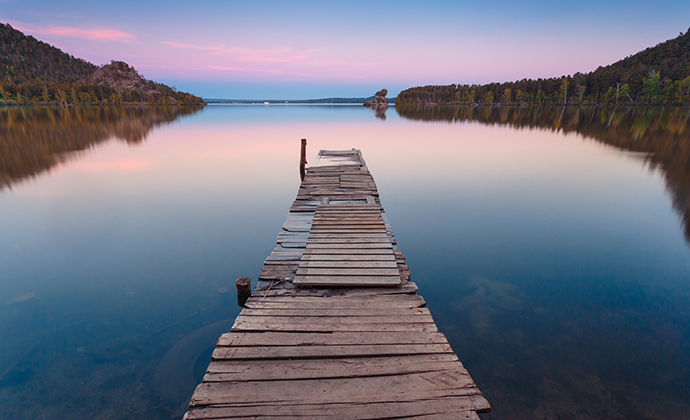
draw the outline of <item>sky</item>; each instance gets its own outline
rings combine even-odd
[[[690,24],[690,0],[640,0],[522,1],[493,0],[477,1],[358,1],[210,1],[168,0],[164,1],[0,0],[0,21],[99,66],[116,59],[133,65],[145,77],[206,98],[241,99],[306,99],[330,97],[367,97],[386,87],[391,98],[407,87],[447,84],[479,84],[589,72],[688,31]]]

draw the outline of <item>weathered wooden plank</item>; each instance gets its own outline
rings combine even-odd
[[[376,227],[385,226],[385,222],[379,217],[369,216],[364,217],[346,216],[343,215],[341,216],[336,215],[331,217],[321,215],[313,220],[313,225],[319,226],[336,224],[343,225],[361,224],[364,225],[375,225]]]
[[[367,204],[365,205],[344,203],[342,204],[322,205],[318,207],[317,212],[320,215],[329,216],[327,215],[342,214],[360,215],[371,216],[381,215],[381,210],[380,206],[375,204],[371,205]],[[351,192],[339,190],[341,191],[335,191],[345,194],[352,194]]]
[[[374,287],[364,288],[355,288],[349,289],[346,293],[347,296],[366,296],[375,295],[388,295],[411,294],[419,290],[417,286],[414,282],[406,281],[404,279],[400,286],[394,287],[386,287],[378,288]]]
[[[329,220],[349,219],[358,220],[374,220],[379,222],[383,222],[380,212],[349,212],[351,211],[343,212],[323,212],[317,211],[314,216],[316,220],[320,221]]]
[[[306,248],[307,244],[307,242],[284,242],[280,244],[283,245],[281,246],[288,248]]]
[[[382,357],[394,355],[417,354],[453,354],[453,349],[447,344],[404,344],[400,345],[355,345],[333,346],[268,346],[246,347],[218,347],[213,351],[212,360],[232,359],[236,360],[255,359],[308,359],[342,357]]]
[[[363,268],[365,269],[345,267],[347,268],[306,268],[300,267],[296,274],[303,276],[358,276],[365,277],[394,276],[399,277],[400,274],[397,266],[394,268]]]
[[[275,296],[268,299],[250,298],[249,302],[262,300],[266,302],[289,303],[307,303],[315,305],[321,305],[328,306],[341,304],[345,306],[362,304],[363,305],[374,305],[379,304],[383,305],[404,304],[415,304],[424,302],[424,298],[420,295],[386,296],[352,297],[335,293],[322,296],[312,296],[300,294],[296,296]]]
[[[332,308],[391,307],[423,307],[427,304],[424,299],[418,295],[361,295],[354,290],[348,290],[346,296],[329,297],[323,296],[317,297],[295,296],[253,296],[248,299],[246,303],[247,308]]]
[[[274,381],[248,382],[238,386],[231,382],[215,382],[203,383],[198,386],[190,402],[191,407],[208,404],[239,403],[245,402],[278,404],[297,401],[308,404],[383,402],[392,402],[415,401],[432,398],[479,395],[479,391],[467,373],[463,370],[457,370],[359,378],[348,378],[328,380],[310,379],[295,381]]]
[[[298,275],[293,279],[293,284],[305,287],[358,287],[381,286],[386,286],[395,287],[400,285],[401,278],[392,276],[382,276],[378,277],[372,276],[306,276]]]
[[[330,220],[322,219],[314,222],[311,229],[355,229],[359,228],[366,229],[379,229],[387,231],[384,224],[380,220],[370,219],[358,219],[352,218],[348,219],[342,218],[335,218]]]
[[[315,229],[311,229],[311,234],[336,235],[365,235],[374,234],[385,235],[389,238],[391,237],[384,228],[374,227],[348,226],[344,226],[326,226]]]
[[[246,304],[245,308],[266,309],[286,309],[290,308],[299,309],[310,309],[323,307],[328,308],[324,305],[321,306],[311,305],[307,302],[275,302],[267,298],[264,301],[262,296],[251,297],[252,301]],[[426,303],[423,301],[387,304],[380,303],[376,306],[387,308],[410,308],[423,307]],[[351,307],[361,309],[368,307],[365,305],[358,305],[353,303],[352,305],[345,305],[337,301],[332,308],[347,308]],[[385,297],[389,295],[381,295]]]
[[[335,205],[331,208],[327,208],[322,206],[317,209],[315,217],[336,217],[340,216],[345,217],[381,217],[381,211],[379,206],[370,206],[372,207],[367,209],[349,208],[344,208],[349,205],[343,204],[341,205]]]
[[[268,319],[264,319],[264,317],[246,317],[241,320],[237,319],[230,331],[235,332],[266,331],[316,332],[355,332],[400,331],[417,331],[434,332],[439,331],[433,322],[427,323],[392,323],[388,324],[384,323],[362,323],[358,324],[342,323],[314,323],[306,324],[303,322],[291,323]]]
[[[186,420],[204,420],[246,418],[265,419],[282,419],[291,420],[296,419],[319,420],[350,420],[354,419],[365,420],[416,418],[423,415],[448,414],[448,419],[461,420],[479,420],[475,412],[488,410],[488,403],[477,401],[481,398],[474,396],[456,396],[450,398],[432,399],[404,402],[325,404],[310,405],[289,403],[274,405],[217,407],[198,409],[189,412]]]
[[[298,255],[296,256],[269,256],[265,261],[265,263],[272,262],[278,262],[297,261],[297,262],[300,260],[300,256]]]
[[[397,314],[393,315],[366,316],[344,315],[331,315],[326,312],[320,316],[304,317],[306,316],[275,316],[245,315],[243,310],[238,316],[235,323],[236,325],[254,323],[287,323],[296,324],[300,323],[309,324],[317,324],[326,325],[337,324],[341,325],[346,324],[355,324],[359,325],[375,323],[390,324],[429,323],[435,322],[429,312],[415,313],[404,315]]]
[[[387,261],[352,261],[354,260],[346,261],[322,261],[302,260],[299,265],[300,268],[355,268],[359,269],[382,268],[392,268],[397,270],[398,268],[397,262],[393,260]]]
[[[302,261],[306,262],[313,261],[331,261],[335,262],[340,261],[344,262],[351,261],[396,261],[394,254],[366,254],[362,255],[342,254],[333,255],[327,254],[309,254],[305,253],[302,257]]]
[[[464,369],[453,353],[397,355],[380,357],[333,358],[307,360],[301,359],[288,360],[272,359],[213,360],[209,366],[203,380],[207,382],[251,381],[342,378],[393,375]]]
[[[390,238],[386,235],[386,236],[369,238],[365,236],[338,239],[340,238],[328,238],[324,239],[316,238],[310,238],[305,242],[311,246],[324,245],[338,245],[345,244],[360,245],[391,244]],[[285,242],[281,245],[286,246],[296,242]]]
[[[333,233],[329,233],[314,231],[312,231],[308,236],[309,241],[318,239],[322,240],[329,239],[365,239],[369,240],[380,239],[384,239],[389,240],[389,235],[385,232],[357,232]],[[303,238],[307,236],[304,235],[287,235],[287,237],[291,237],[291,236]]]
[[[392,255],[392,245],[391,248],[386,247],[382,248],[345,248],[347,247],[337,248],[315,247],[305,249],[304,255],[375,255]]]
[[[298,268],[298,264],[294,264],[290,265],[266,266],[265,265],[262,269],[259,276],[259,279],[266,280],[275,280],[288,278],[294,277],[295,273]]]
[[[341,244],[313,243],[307,243],[307,249],[392,249],[392,245],[389,240],[388,242],[372,243],[357,243],[349,244],[345,243]]]
[[[241,314],[244,316],[269,316],[282,317],[286,316],[295,317],[312,317],[335,316],[379,317],[390,315],[402,315],[429,314],[428,308],[402,308],[380,307],[374,308],[330,308],[308,309],[297,308],[293,309],[281,308],[262,309],[254,308],[247,308],[243,309]]]
[[[374,297],[386,295],[410,295],[414,296],[418,289],[415,283],[404,279],[399,286],[393,287],[377,287],[355,288],[330,289],[309,288],[305,289],[289,288],[273,288],[266,290],[262,290],[255,295],[260,296],[260,300],[266,301],[266,298],[279,297],[293,297],[307,294],[314,297],[327,297],[336,295],[339,297],[347,298],[368,299]],[[275,262],[278,263],[288,263],[286,262]]]
[[[274,332],[265,332],[261,333],[223,333],[216,344],[220,347],[239,346],[272,346],[276,345],[291,346],[357,345],[368,344],[448,344],[447,340],[442,333],[434,332],[417,332],[413,333],[403,332],[378,332],[374,333],[366,332],[349,333],[345,332],[327,334],[317,333],[296,333]]]
[[[320,230],[329,229],[347,230],[352,229],[364,229],[371,230],[369,229],[381,230],[387,232],[385,225],[379,221],[352,221],[334,220],[332,221],[320,221],[312,225],[311,229],[316,231]]]

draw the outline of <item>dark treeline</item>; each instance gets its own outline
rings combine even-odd
[[[202,108],[195,106],[180,107],[174,106],[157,107],[153,106],[139,107],[103,107],[13,107],[0,109],[0,190],[13,184],[37,175],[72,157],[77,153],[114,138],[132,144],[143,142],[152,129],[174,121],[183,116],[193,114]]]
[[[518,128],[533,128],[576,133],[614,147],[627,151],[644,153],[649,166],[663,170],[667,190],[672,194],[674,208],[682,215],[686,240],[690,243],[690,111],[686,108],[658,107],[552,107],[524,107],[518,106],[496,107],[444,106],[421,106],[399,105],[394,109],[404,118],[423,121],[440,121],[455,122],[474,121],[490,125],[506,125]]]
[[[610,104],[659,104],[690,105],[690,29],[686,33],[605,67],[600,67],[593,72],[543,79],[523,79],[515,82],[493,83],[482,85],[456,85],[426,86],[411,88],[403,91],[397,96],[396,104],[514,104],[537,105],[557,104],[561,105]]]
[[[72,56],[50,45],[14,29],[10,25],[0,24],[0,105],[25,104],[93,105],[150,104],[169,105],[173,104],[184,105],[204,103],[202,99],[196,96],[143,78],[135,70],[124,63],[115,61],[108,65],[100,67],[81,59]],[[117,72],[121,79],[129,79],[130,84],[114,83],[113,77],[103,77],[104,68],[107,74]]]

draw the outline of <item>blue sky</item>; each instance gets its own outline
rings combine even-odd
[[[424,2],[394,1],[332,3],[320,1],[231,1],[194,3],[187,1],[109,2],[21,0],[0,0],[0,20],[79,57],[98,64],[121,59],[136,67],[144,76],[206,97],[242,99],[299,99],[336,96],[368,96],[384,86],[394,95],[404,88],[428,84],[481,83],[553,76],[590,71],[685,32],[690,25],[690,1],[547,2],[543,1],[512,2],[502,1],[468,2],[436,1]]]

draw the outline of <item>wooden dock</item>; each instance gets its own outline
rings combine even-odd
[[[380,204],[375,184],[359,150],[321,151],[316,165],[309,168],[277,240],[277,246],[266,260],[257,286],[229,332],[221,335],[206,374],[191,399],[185,419],[302,419],[478,419],[477,413],[490,411],[490,406],[437,327],[414,283],[410,281],[410,273]]]

